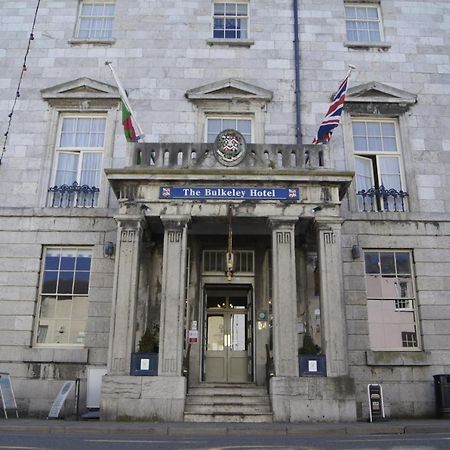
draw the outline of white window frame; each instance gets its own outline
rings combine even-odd
[[[374,253],[385,254],[390,253],[394,255],[394,260],[396,262],[395,253],[407,253],[409,256],[409,274],[403,274],[396,269],[395,273],[383,276],[380,269],[380,274],[368,273],[366,267],[364,271],[366,283],[366,296],[368,304],[368,315],[369,339],[370,341],[371,327],[375,326],[371,324],[371,307],[369,307],[369,302],[386,302],[384,305],[391,303],[391,313],[397,315],[408,314],[413,316],[413,320],[409,323],[405,321],[393,322],[383,321],[383,326],[385,323],[399,326],[399,338],[402,342],[402,332],[415,333],[417,345],[413,347],[407,346],[392,347],[378,346],[374,343],[370,342],[370,350],[375,351],[421,351],[422,347],[419,327],[419,323],[417,299],[417,293],[415,284],[414,265],[413,255],[411,251],[399,249],[390,250],[372,249],[366,249],[364,252],[364,259],[368,253]],[[395,279],[394,285],[396,286],[396,296],[388,295],[370,296],[369,293],[368,283],[371,276],[380,276],[381,279],[390,280]],[[410,280],[410,290],[407,291],[410,295],[403,296],[398,288],[399,282],[402,278]],[[414,327],[414,331],[400,329],[402,325],[407,325]],[[399,303],[404,303],[405,307],[399,306]]]
[[[86,314],[83,333],[80,337],[84,341],[79,343],[61,342],[39,342],[40,326],[44,324],[51,329],[50,321],[55,321],[54,330],[59,318],[55,317],[41,318],[43,299],[47,297],[63,297],[72,298],[72,302],[70,306],[70,317],[60,317],[59,321],[70,322],[69,330],[64,329],[62,334],[71,332],[73,323],[76,319],[72,316],[73,310],[73,302],[76,301],[75,298],[84,298],[89,304],[89,295],[92,276],[93,251],[92,247],[74,246],[49,246],[44,248],[43,254],[37,305],[34,329],[33,338],[33,346],[47,348],[60,348],[64,347],[73,348],[83,348],[85,344],[84,340],[88,318],[88,303],[86,309]],[[71,294],[66,293],[50,292],[47,293],[43,292],[46,259],[47,255],[51,251],[60,253],[67,252],[72,252],[77,254],[82,253],[90,253],[90,259],[89,280],[87,293],[74,293],[75,275],[73,279],[72,290]],[[59,280],[61,270],[60,266],[57,271]],[[86,270],[81,271],[86,273]]]
[[[384,184],[383,183],[381,169],[381,160],[384,158],[396,158],[399,165],[400,187],[401,190],[406,191],[405,186],[405,182],[401,144],[400,132],[399,127],[398,120],[394,118],[377,118],[362,116],[352,116],[350,126],[352,140],[353,154],[355,159],[368,160],[372,162],[372,187],[378,188],[382,185],[388,189],[392,187]],[[394,124],[396,146],[397,151],[384,151],[380,150],[374,151],[362,151],[355,148],[353,125],[354,122],[375,123],[379,124],[386,123]],[[384,211],[384,205],[380,201],[376,206],[375,211]],[[362,211],[362,203],[361,198],[357,198],[358,210]],[[357,183],[357,173],[355,179],[355,188],[357,193],[360,189]],[[369,137],[366,133],[365,138]],[[405,210],[406,208],[406,198],[405,201]]]
[[[99,202],[98,200],[102,191],[102,183],[105,151],[107,138],[108,122],[107,114],[92,114],[62,113],[59,117],[58,128],[55,145],[54,158],[54,168],[52,178],[51,186],[56,186],[60,155],[65,154],[74,155],[78,156],[77,172],[75,181],[81,186],[82,167],[84,155],[89,154],[100,154],[100,168],[96,187],[101,191],[95,196],[94,207],[97,207]],[[103,145],[99,147],[79,146],[61,146],[61,142],[63,123],[65,119],[97,119],[100,118],[104,120],[103,137]],[[52,193],[49,197],[48,202],[52,203]],[[87,207],[91,206],[90,204],[78,205]],[[75,207],[76,199],[74,196],[73,201]],[[56,203],[52,206],[58,206]]]
[[[113,30],[115,15],[115,10],[116,0],[81,0],[79,4],[78,16],[77,21],[75,32],[75,39],[88,40],[98,41],[107,40],[111,40],[113,35]],[[107,5],[113,5],[114,7],[113,15],[93,16],[83,15],[83,5],[101,5],[104,7]],[[84,20],[101,20],[103,23],[102,31],[103,31],[101,36],[97,36],[95,35],[98,30],[94,29],[90,26],[88,29],[88,36],[79,36],[82,30],[81,25]],[[110,32],[106,36],[104,33],[105,30],[104,26],[107,20],[111,20],[111,28]]]
[[[247,135],[243,134],[244,138],[248,144],[253,143],[255,139],[254,134],[254,117],[250,115],[244,115],[222,114],[224,115],[218,114],[207,114],[205,119],[204,141],[208,143],[208,136],[209,138],[208,128],[209,120],[221,120],[222,122],[226,120],[243,121],[250,121],[250,139],[247,139]],[[222,126],[221,131],[228,128]],[[214,143],[214,140],[209,142],[210,143]]]
[[[214,1],[212,4],[212,10],[211,15],[212,19],[211,28],[211,33],[212,39],[217,40],[227,41],[228,40],[232,41],[249,40],[250,38],[250,5],[248,1],[231,1],[226,0],[222,1]],[[218,19],[226,20],[227,17],[234,20],[245,20],[247,25],[246,32],[246,36],[242,36],[238,37],[237,36],[231,37],[224,36],[220,37],[215,36],[215,20]],[[237,15],[233,16],[226,16],[225,13],[222,15],[216,15],[215,10],[215,6],[218,4],[223,4],[246,5],[247,10],[247,14],[244,16]],[[235,27],[235,35],[238,33],[239,29]],[[226,26],[224,29],[224,35],[226,32]]]
[[[384,36],[382,19],[381,8],[377,2],[370,2],[360,3],[356,2],[348,3],[347,2],[344,4],[345,10],[345,14],[346,36],[348,43],[355,43],[371,45],[375,45],[384,41]],[[364,22],[368,26],[364,29],[369,35],[369,40],[365,40],[357,38],[358,39],[350,39],[349,34],[348,26],[349,22]],[[347,8],[372,9],[377,10],[377,20],[368,18],[363,19],[359,20],[347,17]],[[375,40],[370,38],[370,30],[369,23],[377,23],[378,27],[379,39]]]

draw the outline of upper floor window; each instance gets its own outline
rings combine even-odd
[[[82,0],[80,5],[76,37],[82,39],[110,39],[112,36],[112,31],[115,8],[115,1],[113,0],[106,1]]]
[[[88,299],[91,267],[92,251],[86,248],[58,247],[50,247],[45,249],[43,261],[43,270],[39,294],[39,300],[35,340],[36,344],[84,345],[86,323],[88,315]]]
[[[96,116],[62,116],[60,126],[60,131],[56,147],[56,157],[54,181],[54,194],[52,206],[96,206],[101,177],[103,153],[105,138],[106,117]]]
[[[224,39],[248,39],[248,24],[249,20],[248,11],[248,3],[236,2],[222,2],[213,4],[213,38]]]
[[[209,117],[207,120],[207,134],[206,138],[208,143],[213,143],[220,132],[227,129],[232,129],[238,131],[242,134],[244,138],[247,143],[252,143],[252,120],[248,118],[219,117]]]
[[[401,157],[397,135],[397,123],[392,120],[374,120],[352,119],[353,144],[355,159],[356,187],[358,194],[358,206],[361,211],[375,211],[386,210],[393,211],[404,210],[404,198],[402,194],[405,189],[402,179]],[[369,191],[370,195],[366,195]]]
[[[404,251],[365,251],[365,271],[368,311],[370,345],[373,350],[417,350],[419,346],[416,313],[417,309],[412,264],[412,256],[410,252]]]
[[[357,4],[346,4],[345,9],[347,39],[351,42],[364,42],[369,43],[382,41],[382,31],[379,5]]]

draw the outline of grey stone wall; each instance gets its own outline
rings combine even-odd
[[[35,32],[0,174],[0,369],[12,373],[20,407],[24,410],[45,410],[59,388],[59,380],[75,376],[85,377],[85,364],[103,365],[106,361],[114,261],[103,258],[103,241],[115,241],[114,202],[108,210],[63,212],[42,208],[42,196],[49,184],[53,158],[55,116],[39,90],[82,77],[115,84],[105,61],[112,61],[150,142],[194,142],[203,132],[197,109],[184,97],[186,90],[227,78],[236,78],[272,91],[274,95],[264,114],[264,142],[270,144],[295,144],[295,110],[292,3],[281,0],[250,1],[250,38],[255,44],[247,47],[208,44],[211,33],[211,1],[202,0],[117,1],[112,43],[100,44],[73,41],[78,4],[76,0],[42,1]],[[410,213],[399,215],[354,215],[350,203],[344,198],[343,269],[351,373],[356,379],[359,416],[367,415],[364,386],[371,381],[383,381],[391,415],[422,415],[432,413],[432,374],[450,371],[449,326],[449,229],[450,139],[447,135],[450,88],[450,5],[448,1],[393,0],[380,2],[386,47],[357,48],[345,45],[344,0],[302,0],[300,14],[301,111],[303,142],[310,143],[332,95],[350,63],[357,65],[349,86],[375,81],[416,94],[419,100],[400,121],[401,145],[407,188],[411,193]],[[369,349],[362,260],[352,260],[350,250],[357,235],[361,248],[408,249],[413,251],[422,338],[428,362],[418,365],[367,365]],[[43,245],[93,245],[94,257],[86,350],[79,351],[57,350],[43,352],[30,348],[31,344]],[[3,63],[0,78],[0,131],[3,136],[14,98],[36,4],[35,0],[7,1],[0,4],[0,57]],[[351,146],[342,127],[335,131],[330,147],[336,169],[354,170]],[[118,112],[105,167],[123,167],[127,158],[126,147]],[[36,389],[43,378],[48,379],[45,390]]]

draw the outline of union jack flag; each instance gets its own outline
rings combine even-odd
[[[340,119],[344,104],[345,100],[350,72],[349,72],[344,80],[340,84],[337,92],[324,118],[319,127],[317,134],[312,143],[314,144],[327,143],[331,140],[332,134],[332,130],[338,126],[340,122]]]

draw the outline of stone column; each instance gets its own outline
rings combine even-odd
[[[322,348],[326,354],[327,364],[327,376],[332,377],[348,375],[347,343],[345,309],[343,295],[343,280],[341,250],[341,221],[326,222],[317,221],[318,253],[320,273],[320,295],[322,330]]]
[[[136,321],[136,311],[139,277],[139,259],[141,240],[144,220],[142,215],[122,215],[114,217],[118,223],[118,229],[113,294],[108,357],[108,375],[130,375],[131,354],[134,350]]]
[[[159,361],[158,376],[166,376],[178,377],[182,376],[184,313],[185,305],[187,234],[187,226],[190,216],[169,216],[161,218],[165,229],[164,236],[163,265],[162,272],[162,289],[160,327]]]
[[[299,373],[298,360],[297,321],[297,300],[296,277],[295,244],[294,228],[297,221],[296,217],[268,218],[272,231],[272,264],[273,272],[272,276],[273,334],[273,354],[276,377],[298,377]]]

